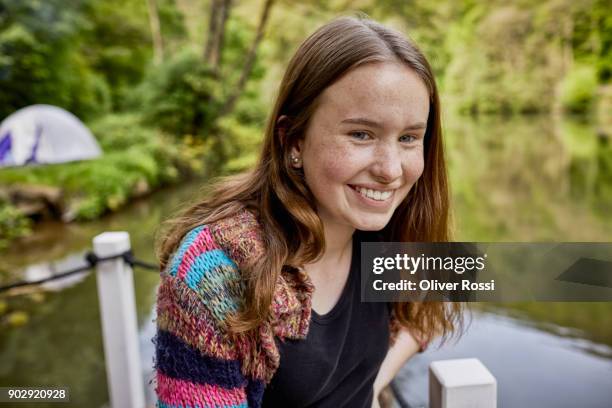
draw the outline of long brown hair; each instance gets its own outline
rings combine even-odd
[[[449,199],[441,129],[439,96],[431,68],[420,50],[400,33],[366,18],[341,17],[320,28],[302,43],[288,65],[273,109],[268,120],[261,155],[255,167],[243,173],[223,178],[211,186],[207,196],[170,223],[170,229],[164,234],[159,247],[160,267],[165,267],[184,235],[192,228],[230,216],[245,208],[257,213],[267,250],[266,258],[252,260],[242,271],[246,284],[244,308],[232,318],[232,331],[239,332],[251,330],[259,326],[268,316],[276,282],[282,268],[288,266],[301,266],[317,259],[325,249],[323,225],[316,211],[315,200],[300,172],[292,168],[289,157],[290,148],[304,135],[322,92],[350,70],[364,64],[387,61],[399,61],[414,70],[424,82],[430,94],[430,108],[425,138],[425,167],[421,177],[394,213],[389,223],[378,235],[385,241],[405,241],[436,242],[449,240]],[[427,340],[437,335],[447,336],[461,325],[461,305],[456,303],[425,302],[421,303],[394,303],[394,311],[399,323]],[[284,115],[288,117],[283,131],[279,132],[278,118]]]

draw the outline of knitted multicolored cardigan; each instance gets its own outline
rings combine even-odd
[[[277,282],[269,319],[261,325],[256,335],[230,335],[225,324],[226,317],[240,308],[245,288],[239,271],[247,259],[266,256],[259,222],[250,211],[244,210],[235,216],[191,230],[183,239],[161,276],[161,283],[158,289],[156,351],[155,362],[157,382],[156,389],[159,408],[260,407],[265,386],[271,379],[279,365],[279,354],[274,338],[304,339],[308,331],[311,314],[311,296],[314,288],[306,273],[296,270],[281,273]],[[391,326],[391,343],[395,339],[399,326],[392,313]]]

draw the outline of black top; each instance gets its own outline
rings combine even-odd
[[[360,244],[359,233],[353,235],[353,249],[349,275],[338,302],[326,315],[319,315],[312,309],[310,326],[306,339],[302,340],[286,339],[283,343],[276,337],[276,343],[280,353],[280,365],[270,383],[265,389],[262,407],[328,407],[339,408],[345,406],[370,408],[372,403],[374,381],[388,349],[389,339],[389,309],[387,303],[361,303],[360,298]]]

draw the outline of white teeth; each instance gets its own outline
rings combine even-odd
[[[355,187],[355,188],[362,196],[370,198],[379,201],[384,201],[388,199],[392,194],[392,192],[390,191],[382,191],[363,188],[356,186]]]

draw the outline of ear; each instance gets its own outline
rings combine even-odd
[[[286,144],[287,138],[287,130],[289,126],[290,122],[288,116],[284,115],[281,115],[277,120],[275,125],[275,129],[278,133],[281,144],[282,145]]]

